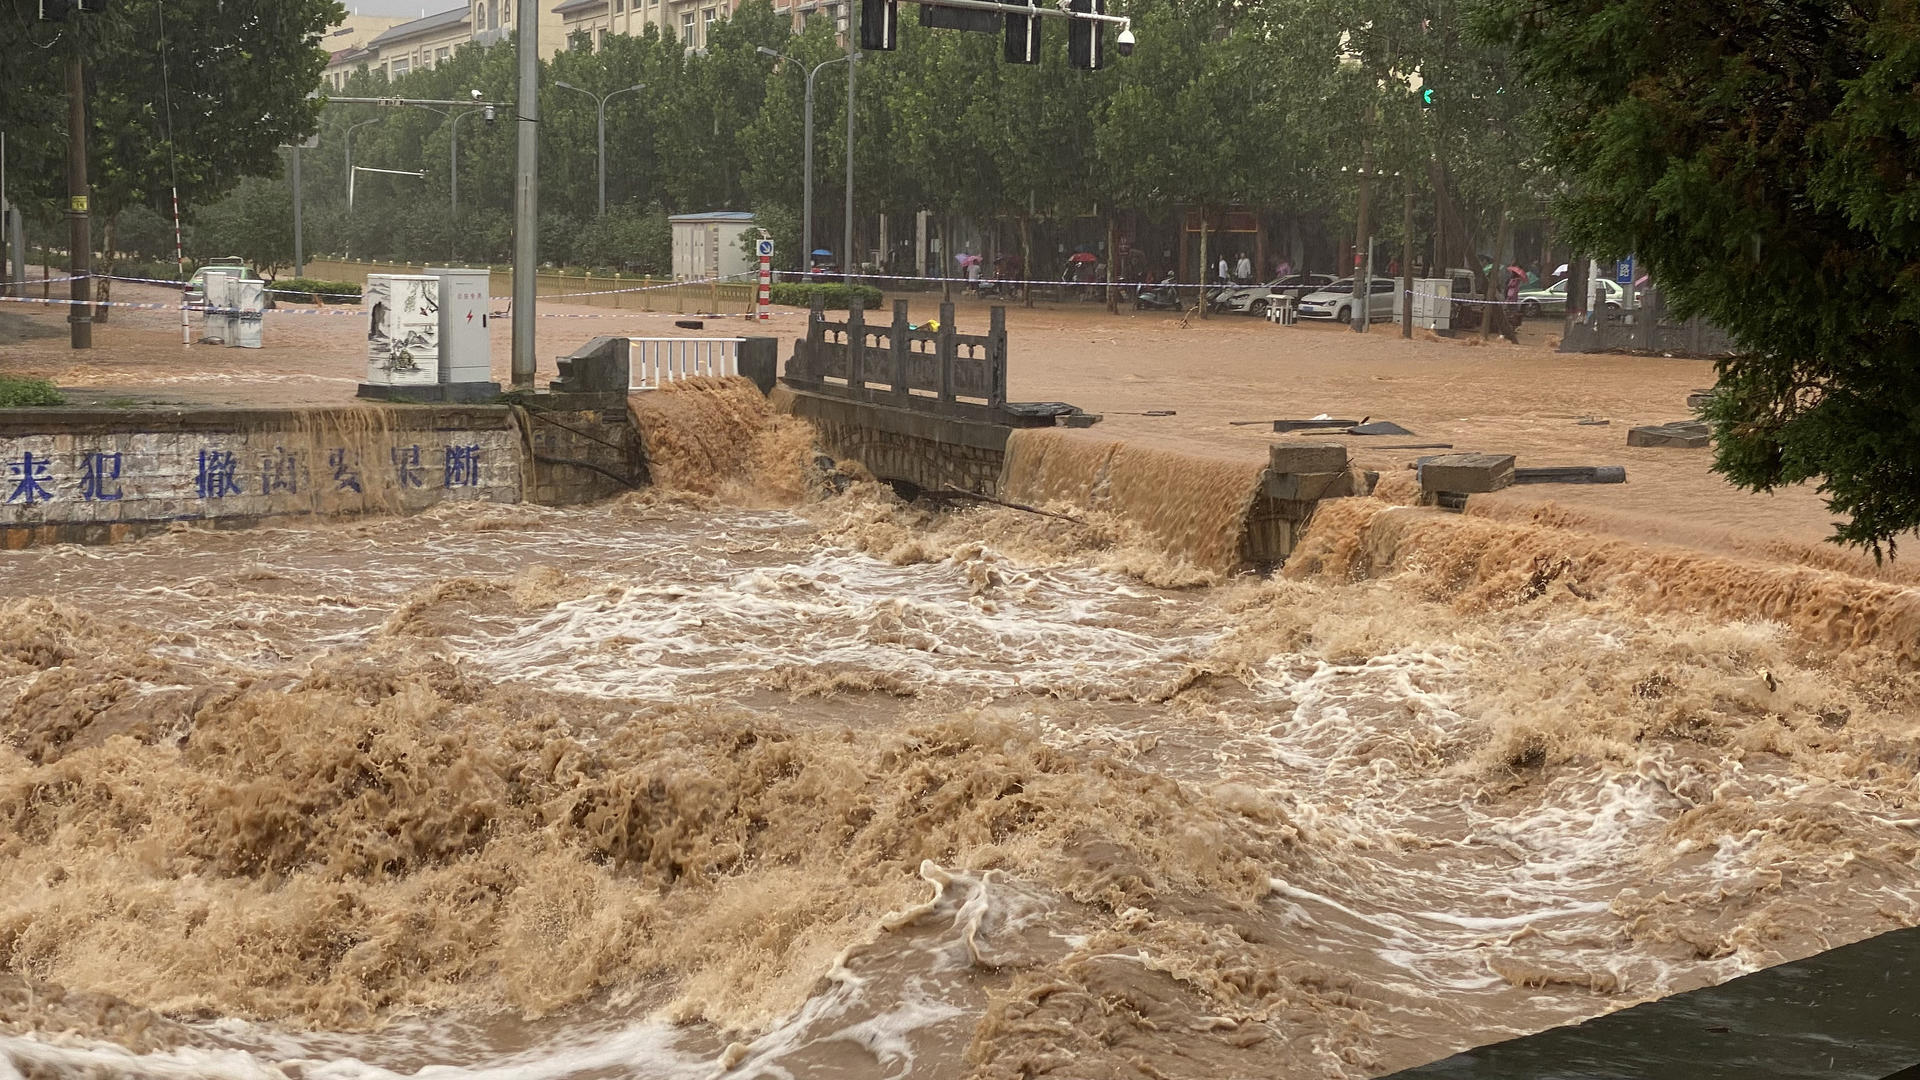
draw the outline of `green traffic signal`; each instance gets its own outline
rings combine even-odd
[[[1423,108],[1430,107],[1433,105],[1433,89],[1430,87],[1423,87],[1420,92],[1420,102]]]

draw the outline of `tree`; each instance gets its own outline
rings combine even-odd
[[[1909,0],[1666,3],[1662,0],[1491,0],[1482,30],[1511,45],[1532,88],[1543,95],[1548,154],[1567,185],[1556,203],[1565,230],[1578,246],[1605,258],[1636,254],[1657,278],[1678,315],[1703,314],[1734,336],[1743,351],[1718,363],[1719,386],[1709,413],[1716,435],[1715,467],[1738,485],[1759,490],[1816,480],[1830,510],[1845,517],[1832,538],[1882,554],[1920,524],[1920,297],[1920,145],[1911,95],[1920,73],[1920,10]]]
[[[193,255],[197,262],[218,257],[236,256],[270,279],[293,262],[291,194],[287,184],[280,178],[249,177],[218,202],[199,208],[194,214]]]

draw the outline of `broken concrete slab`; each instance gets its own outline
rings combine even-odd
[[[1705,408],[1711,403],[1717,392],[1714,388],[1696,389],[1687,396],[1686,403],[1689,408],[1697,413]]]
[[[1309,474],[1342,472],[1347,467],[1347,449],[1343,443],[1270,443],[1270,470],[1276,474],[1302,473]]]
[[[1460,453],[1434,456],[1423,460],[1419,467],[1419,477],[1422,490],[1427,492],[1484,493],[1500,490],[1513,484],[1515,455],[1479,453]]]
[[[1103,415],[1077,411],[1065,415],[1059,418],[1065,427],[1082,429],[1091,427],[1103,419]]]
[[[1348,429],[1346,433],[1352,435],[1412,435],[1416,433],[1397,424],[1387,421],[1375,421],[1356,425]]]
[[[1305,501],[1350,496],[1353,492],[1350,473],[1344,471],[1328,473],[1268,473],[1265,483],[1265,492],[1269,498],[1291,501]]]
[[[1627,445],[1636,447],[1701,448],[1708,447],[1710,439],[1708,425],[1692,420],[1656,425],[1644,425],[1628,429]]]
[[[1567,466],[1518,468],[1514,470],[1513,484],[1572,483],[1612,484],[1626,482],[1626,472],[1624,466]]]

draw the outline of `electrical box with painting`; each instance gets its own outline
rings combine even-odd
[[[359,392],[361,397],[464,402],[488,400],[500,394],[500,386],[491,380],[491,347],[489,331],[489,273],[484,270],[434,268],[421,275],[368,275],[362,303],[368,318],[368,375]]]
[[[437,276],[369,274],[361,301],[368,316],[368,384],[375,387],[432,387],[440,382],[440,280]]]

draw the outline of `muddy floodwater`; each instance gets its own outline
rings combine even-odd
[[[0,1077],[1366,1077],[1732,976],[1920,920],[1920,694],[1901,644],[1913,592],[1815,569],[1635,554],[1535,525],[1477,521],[1362,498],[1322,515],[1286,576],[1235,579],[1213,566],[1223,469],[1185,478],[1161,461],[1143,498],[1188,505],[1197,541],[1188,551],[1095,506],[1058,519],[989,507],[939,516],[858,481],[838,493],[802,475],[770,495],[719,483],[698,494],[654,490],[588,508],[458,507],[413,517],[224,533],[185,530],[123,546],[0,554]],[[790,431],[753,453],[795,449]]]

